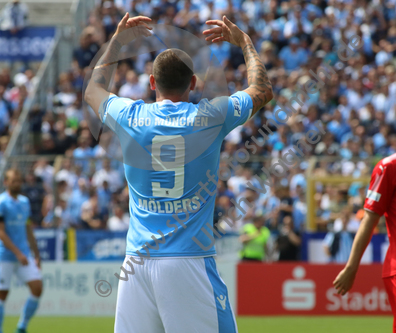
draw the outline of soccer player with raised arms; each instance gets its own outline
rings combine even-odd
[[[92,77],[84,93],[84,98],[105,125],[115,132],[121,144],[130,199],[130,222],[124,268],[131,271],[127,264],[132,256],[134,274],[124,281],[119,282],[115,327],[115,333],[136,333],[237,332],[234,315],[229,302],[227,288],[218,273],[214,259],[215,248],[204,249],[197,243],[206,244],[211,242],[201,230],[208,222],[213,223],[216,183],[212,180],[203,191],[201,185],[208,182],[208,177],[218,174],[221,145],[225,136],[236,127],[243,124],[273,98],[272,88],[265,67],[260,60],[250,37],[224,16],[222,20],[212,20],[205,22],[213,27],[203,32],[208,42],[228,42],[242,48],[247,68],[248,88],[229,96],[218,97],[210,101],[203,99],[197,104],[189,103],[189,92],[195,88],[197,79],[194,73],[193,61],[187,53],[178,49],[166,49],[155,58],[149,87],[156,92],[156,102],[148,104],[143,101],[120,98],[108,91],[112,75],[117,66],[118,56],[122,47],[134,38],[141,36],[151,37],[150,18],[141,16],[130,18],[128,12],[121,21],[105,52],[93,70]],[[171,216],[176,213],[183,224],[177,224]]]
[[[18,170],[14,169],[8,169],[5,174],[5,183],[6,191],[0,194],[0,333],[2,333],[2,327],[4,315],[4,303],[8,294],[12,275],[16,274],[20,281],[26,283],[30,290],[31,294],[24,305],[20,319],[17,328],[16,333],[25,333],[28,324],[38,308],[39,298],[42,292],[42,280],[40,268],[40,257],[33,231],[29,221],[31,212],[29,199],[21,194],[22,176]],[[35,254],[33,258],[31,251]]]

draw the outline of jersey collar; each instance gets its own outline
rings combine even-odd
[[[158,104],[161,105],[170,104],[175,105],[179,105],[184,102],[179,101],[181,102],[174,102],[170,100],[166,99],[163,100],[159,102],[155,102]]]

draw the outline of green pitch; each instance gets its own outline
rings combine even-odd
[[[238,317],[237,320],[240,333],[301,333],[387,333],[392,331],[392,317],[350,317],[337,317]],[[113,329],[114,319],[107,317],[37,317],[32,320],[29,328],[28,333],[68,333],[72,332],[79,333],[112,333]],[[17,322],[18,317],[5,317],[4,333],[13,333]]]

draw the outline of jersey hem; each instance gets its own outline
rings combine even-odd
[[[190,258],[200,258],[214,256],[216,255],[216,251],[212,251],[204,254],[200,253],[201,254],[193,253],[168,253],[154,254],[150,253],[150,256],[143,254],[142,255],[143,258],[146,259],[154,258],[159,259],[164,258],[185,258],[183,259]],[[132,252],[126,252],[126,256],[140,257],[138,253]]]
[[[383,216],[384,214],[379,213],[371,209],[364,207],[363,208],[364,210],[374,213],[378,215]]]

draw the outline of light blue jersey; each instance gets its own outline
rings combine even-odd
[[[197,104],[182,102],[174,103],[168,100],[147,104],[140,100],[136,101],[112,95],[101,103],[99,113],[104,123],[117,134],[121,144],[130,197],[130,223],[127,239],[126,255],[148,254],[152,257],[187,257],[208,256],[216,254],[214,246],[207,247],[211,244],[210,234],[213,238],[213,232],[206,224],[213,225],[213,217],[221,147],[224,138],[231,130],[247,121],[251,115],[253,105],[251,97],[246,92],[239,92],[229,97],[220,97],[210,101],[203,99]]]
[[[26,256],[30,256],[30,248],[28,242],[26,228],[27,222],[31,215],[31,211],[29,199],[22,195],[18,195],[17,199],[15,199],[6,191],[0,194],[0,218],[2,218],[5,224],[5,231],[6,233],[13,243]],[[0,239],[0,261],[17,261],[16,257],[10,250],[6,248]]]

